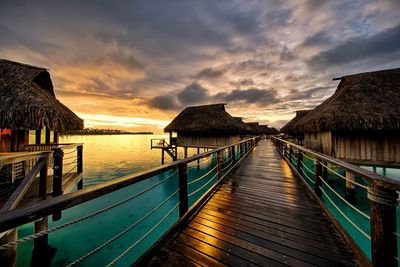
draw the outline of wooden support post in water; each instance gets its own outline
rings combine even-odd
[[[349,201],[351,203],[355,203],[356,199],[355,190],[355,184],[351,182],[354,181],[355,181],[355,176],[354,174],[349,172],[346,169],[346,174],[345,174],[347,181],[346,179],[345,199]]]
[[[218,180],[220,180],[222,176],[222,151],[218,151],[217,154],[217,174],[218,172],[217,176]]]
[[[40,159],[45,161],[45,163],[41,170],[40,169],[39,184],[39,197],[42,199],[46,199],[47,197],[47,188],[48,170],[48,166],[49,158],[42,158],[44,159]]]
[[[164,153],[165,155],[164,149],[163,147],[161,150],[161,165],[164,165],[164,155],[165,157]]]
[[[187,158],[188,156],[188,147],[184,147],[184,158]]]
[[[55,148],[53,151],[54,162],[53,183],[53,197],[55,197],[63,194],[62,185],[63,164],[63,159],[64,153],[61,148]],[[60,219],[61,219],[61,211],[55,211],[52,217],[54,222]]]
[[[79,145],[78,147],[77,145],[77,171],[78,173],[82,173],[83,171],[83,145]],[[81,179],[77,184],[77,189],[79,190],[83,188],[83,179]]]
[[[77,171],[78,173],[82,173],[83,171],[83,145],[79,145],[78,147],[77,145]]]
[[[381,187],[372,183],[369,187],[368,192],[368,197],[370,201],[370,217],[371,239],[372,262],[373,266],[398,266],[397,257],[398,257],[397,250],[396,221],[397,191]]]
[[[35,133],[35,144],[41,144],[41,130],[36,130]]]
[[[16,259],[16,254],[17,246],[13,246],[13,247],[5,249],[0,249],[0,253],[1,265],[4,266],[17,266]],[[0,245],[6,244],[17,240],[18,232],[18,228],[15,228],[8,231],[1,237],[0,238]]]
[[[48,234],[44,235],[34,239],[34,245],[32,255],[32,259],[31,266],[49,266],[50,260],[48,253],[49,246],[48,245]],[[48,229],[48,219],[49,218],[45,217],[43,218],[34,222],[34,233],[36,234],[42,231],[44,231]]]
[[[178,167],[179,183],[179,202],[180,200],[179,207],[179,212],[181,218],[188,210],[188,200],[187,181],[187,165],[185,162],[184,164],[180,164]]]
[[[320,164],[320,160],[317,158],[315,159],[314,160],[314,169],[315,177],[314,175],[315,180],[315,184],[314,191],[320,199],[321,197],[322,199],[322,192],[320,187],[322,187],[322,182],[320,176],[321,176],[322,168],[321,169],[322,165]]]

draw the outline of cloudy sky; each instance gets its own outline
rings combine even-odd
[[[58,98],[86,121],[85,125],[89,127],[160,131],[185,106],[211,103],[228,102],[227,109],[231,114],[244,117],[248,121],[257,121],[278,127],[295,115],[295,110],[313,108],[334,92],[338,82],[331,78],[348,74],[389,68],[400,67],[400,0],[361,1],[287,0],[225,0],[209,0],[77,1],[37,1],[1,0],[0,5],[0,57],[12,60],[49,68]]]

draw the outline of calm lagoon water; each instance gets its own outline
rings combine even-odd
[[[49,215],[49,227],[58,226],[112,205],[120,201],[127,201],[119,206],[88,219],[49,234],[49,243],[55,253],[51,266],[66,266],[86,254],[97,251],[80,262],[81,266],[105,266],[117,258],[116,266],[127,266],[136,259],[178,219],[179,210],[177,206],[178,200],[178,182],[176,170],[171,170],[167,172],[85,203],[63,211],[61,220],[54,223]],[[112,180],[160,165],[161,150],[156,149],[150,151],[150,142],[152,138],[166,138],[166,135],[126,135],[74,136],[60,137],[60,143],[84,143],[84,188],[106,181]],[[216,180],[214,167],[216,163],[214,156],[201,161],[198,168],[195,162],[188,165],[188,181],[195,181],[188,186],[188,193],[195,192],[189,199],[189,205],[193,204]],[[18,266],[30,266],[31,256],[33,242],[28,242],[18,246],[17,254]],[[19,239],[33,234],[33,223],[19,227]],[[158,184],[153,189],[134,198],[133,197],[148,188]],[[199,181],[194,180],[210,171],[206,178]],[[160,204],[158,209],[141,221],[140,220]],[[195,149],[187,151],[189,156],[195,153]],[[167,155],[165,163],[171,162]],[[124,251],[124,257],[117,259]],[[152,231],[153,226],[160,224]],[[134,248],[130,246],[136,244]]]

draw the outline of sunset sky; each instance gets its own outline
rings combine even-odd
[[[278,127],[294,116],[295,110],[313,108],[333,93],[338,83],[331,78],[348,74],[389,68],[400,67],[400,0],[365,1],[281,0],[252,1],[218,0],[205,1],[201,0],[85,1],[35,1],[1,0],[0,5],[0,57],[29,64],[48,68],[52,77],[57,97],[84,120],[86,127],[160,131],[185,106],[211,103],[228,102],[227,110],[233,115],[244,117],[246,121],[257,121]]]

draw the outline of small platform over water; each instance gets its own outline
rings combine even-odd
[[[191,219],[187,227],[171,239],[167,243],[148,264],[154,266],[166,265],[181,266],[220,266],[224,265],[239,266],[282,266],[286,265],[295,266],[353,266],[358,264],[350,249],[334,227],[330,223],[319,206],[309,198],[304,187],[295,177],[287,164],[273,147],[269,141],[262,141],[243,163],[241,167],[228,176],[227,180],[223,185],[205,205],[195,217]]]

